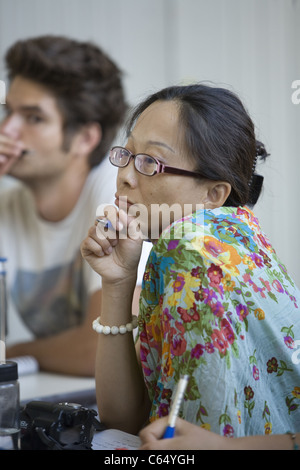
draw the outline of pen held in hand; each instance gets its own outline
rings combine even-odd
[[[168,424],[164,434],[162,438],[171,438],[174,436],[176,419],[178,415],[180,407],[182,403],[186,387],[189,379],[189,375],[185,375],[180,378],[172,405],[168,420]]]
[[[106,218],[102,219],[96,218],[97,222],[101,224],[105,230],[113,229],[112,223],[107,219]]]
[[[127,237],[127,232],[122,223],[119,222],[118,224],[118,228],[116,229],[113,225],[111,221],[105,217],[106,218],[96,218],[96,221],[101,225],[104,232],[110,231],[111,233],[116,234],[116,230],[117,230],[119,235],[121,235],[121,238]]]

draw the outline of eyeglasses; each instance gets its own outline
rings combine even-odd
[[[137,171],[142,174],[148,176],[152,176],[156,174],[163,173],[191,176],[195,177],[196,176],[200,177],[199,173],[193,172],[186,170],[168,166],[161,164],[156,158],[149,155],[140,153],[135,155],[124,147],[117,146],[112,148],[109,155],[109,159],[112,165],[121,168],[126,167],[129,163],[131,159],[134,159],[134,164]]]

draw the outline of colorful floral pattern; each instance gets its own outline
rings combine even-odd
[[[140,322],[141,359],[146,383],[152,403],[151,420],[168,414],[173,390],[181,374],[189,374],[190,378],[181,412],[182,417],[201,426],[229,437],[256,434],[284,433],[288,430],[299,431],[300,417],[300,364],[294,364],[292,360],[294,340],[300,339],[300,293],[262,231],[253,213],[247,208],[234,208],[225,207],[213,210],[199,211],[171,225],[162,235],[153,248],[146,268],[140,304]]]

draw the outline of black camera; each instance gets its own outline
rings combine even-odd
[[[97,413],[95,410],[86,408],[78,404],[72,403],[61,403],[55,404],[43,401],[30,401],[20,412],[21,444],[21,450],[91,450],[93,437],[96,430],[102,430],[103,426],[96,418]]]

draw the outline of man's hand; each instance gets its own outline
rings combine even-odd
[[[24,149],[24,144],[18,141],[16,141],[9,137],[5,135],[0,133],[0,176],[8,173],[10,169],[14,164],[18,158],[20,158]]]

